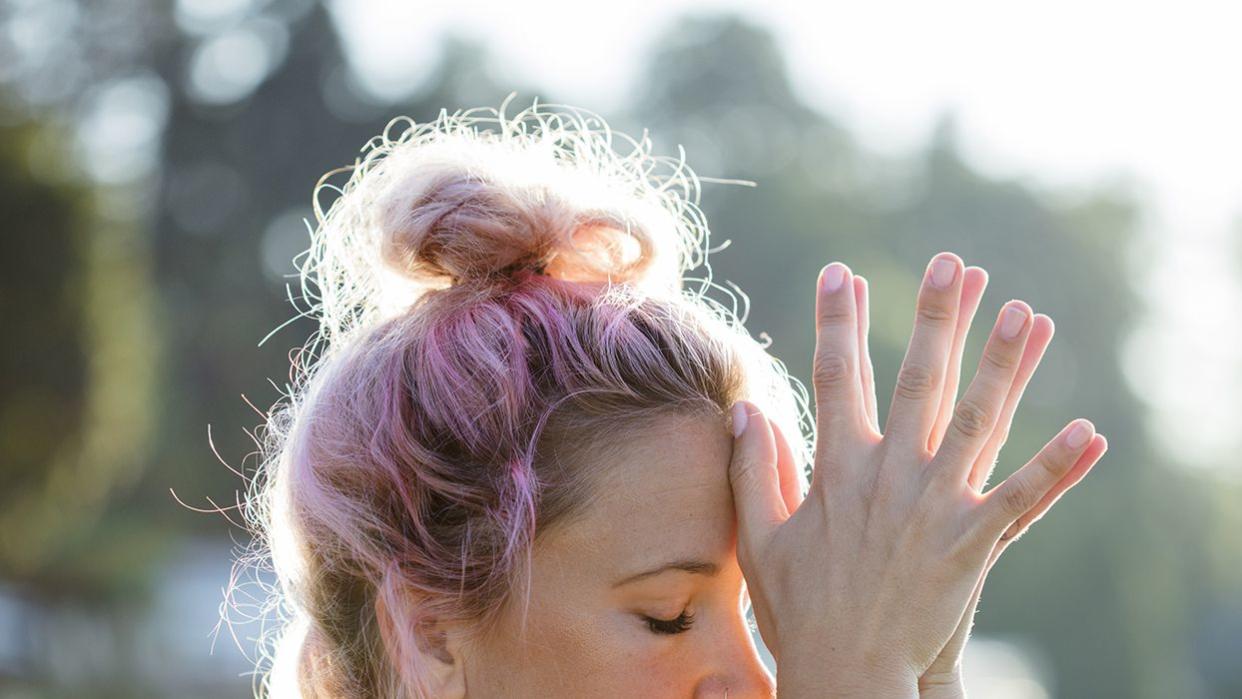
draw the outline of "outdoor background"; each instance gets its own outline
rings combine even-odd
[[[712,230],[714,280],[738,284],[751,300],[747,323],[807,386],[813,345],[813,286],[820,267],[839,259],[872,282],[872,345],[883,417],[912,325],[916,285],[930,256],[949,249],[991,274],[964,362],[963,391],[991,322],[1003,302],[1019,297],[1055,320],[1056,336],[1027,391],[992,483],[1013,472],[1068,421],[1085,415],[1108,437],[1111,448],[1094,470],[1000,560],[988,579],[965,665],[971,696],[1003,699],[1126,697],[1142,699],[1242,697],[1242,332],[1237,325],[1242,273],[1242,104],[1236,84],[1242,53],[1226,3],[1142,9],[1131,4],[1046,3],[1009,15],[995,3],[865,3],[800,10],[791,2],[716,5],[686,1],[607,8],[566,2],[420,7],[426,3],[289,0],[0,0],[0,434],[0,697],[243,697],[250,692],[255,624],[220,625],[231,560],[246,534],[221,516],[189,510],[232,505],[254,464],[252,432],[289,377],[288,355],[312,328],[301,319],[258,343],[295,313],[286,296],[319,176],[345,164],[397,114],[425,122],[446,111],[497,106],[513,90],[510,114],[538,100],[589,108],[629,135],[648,129],[657,153],[676,157],[679,143],[699,176],[753,180],[758,187],[705,183],[701,203]]]

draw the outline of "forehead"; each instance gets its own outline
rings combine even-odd
[[[734,515],[728,471],[733,442],[722,417],[676,415],[660,417],[653,424],[626,439],[617,450],[600,455],[600,462],[590,465],[596,474],[593,499],[573,524],[551,535],[544,545],[566,555],[594,559],[596,568],[610,575],[631,572],[634,567],[679,555],[719,559],[733,547]]]

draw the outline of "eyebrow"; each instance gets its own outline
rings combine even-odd
[[[719,572],[719,566],[715,563],[698,559],[677,559],[662,564],[654,568],[632,575],[613,584],[613,588],[618,587],[657,575],[670,570],[676,570],[709,576],[716,576]]]

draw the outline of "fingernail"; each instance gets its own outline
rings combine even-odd
[[[1083,446],[1087,441],[1091,435],[1092,431],[1090,424],[1085,421],[1078,421],[1067,435],[1066,442],[1068,446],[1075,449]]]
[[[841,286],[845,276],[845,266],[839,263],[834,262],[824,268],[822,275],[823,288],[826,292],[831,293],[837,291]]]
[[[731,410],[732,418],[732,432],[735,438],[739,436],[745,429],[747,424],[748,418],[745,405],[741,400],[734,403]]]
[[[1001,324],[1001,333],[1004,338],[1009,339],[1014,339],[1019,333],[1025,323],[1027,315],[1024,309],[1016,305],[1011,305],[1005,309]]]
[[[933,285],[939,288],[944,289],[949,287],[953,281],[956,275],[956,265],[953,260],[946,258],[939,258],[933,262],[931,278]]]

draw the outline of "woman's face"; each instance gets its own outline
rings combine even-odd
[[[744,582],[735,554],[736,523],[727,473],[733,441],[721,419],[670,417],[632,443],[620,459],[603,465],[599,495],[580,521],[540,534],[532,551],[531,592],[525,640],[520,639],[521,600],[489,637],[466,652],[464,666],[468,697],[640,697],[649,698],[726,697],[737,699],[774,697],[774,681],[756,653],[744,611]]]

